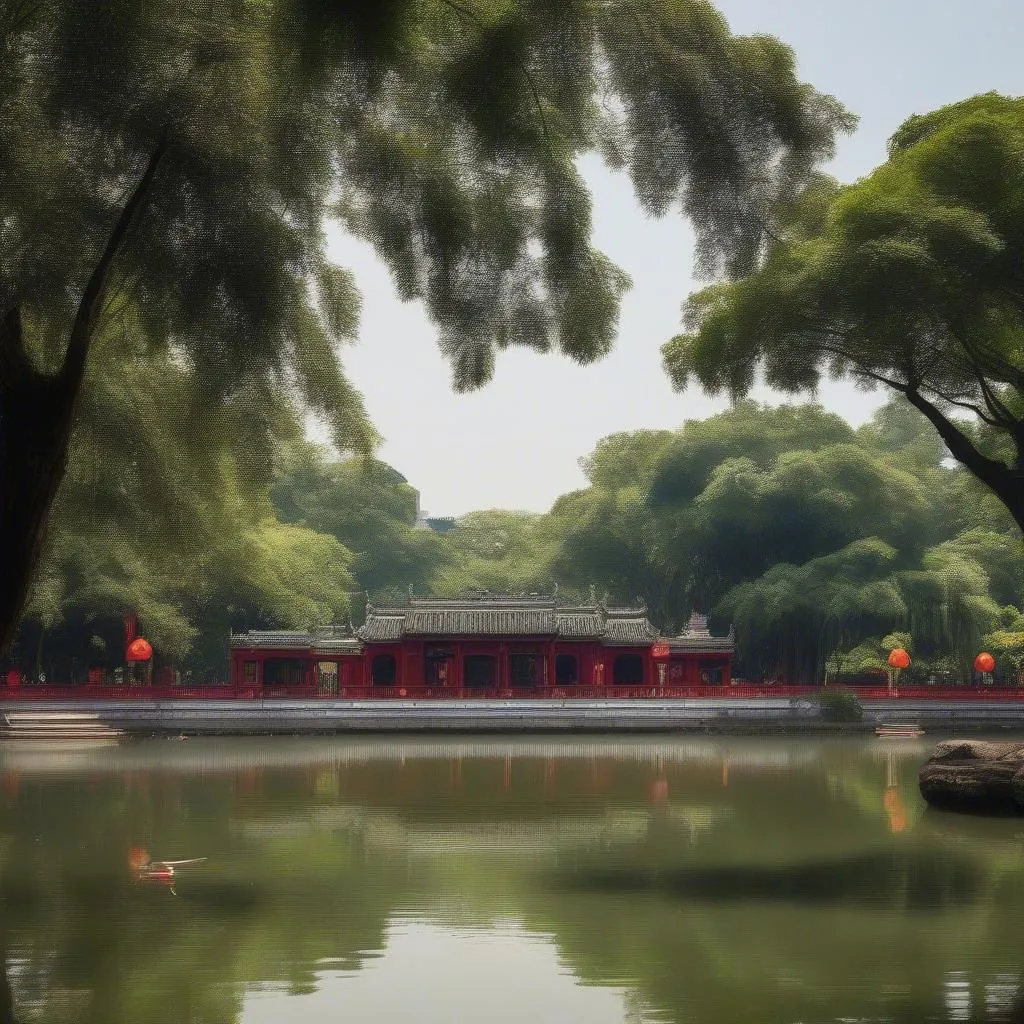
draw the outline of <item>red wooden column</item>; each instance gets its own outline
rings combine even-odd
[[[450,685],[453,697],[460,697],[463,695],[464,683],[463,659],[464,653],[462,644],[458,642],[452,643],[453,660]]]

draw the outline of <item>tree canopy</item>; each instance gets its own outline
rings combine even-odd
[[[678,209],[695,220],[705,269],[746,270],[760,250],[776,202],[802,185],[852,119],[837,102],[798,80],[792,52],[770,36],[734,36],[707,0],[581,0],[569,3],[540,0],[350,0],[279,0],[211,6],[203,0],[135,0],[99,5],[89,0],[8,3],[0,13],[0,501],[3,548],[0,643],[8,640],[40,552],[45,523],[64,468],[75,409],[95,336],[122,301],[131,301],[143,335],[193,374],[197,394],[221,403],[254,386],[287,390],[325,417],[340,449],[368,450],[374,435],[339,364],[336,346],[356,331],[358,298],[350,275],[325,257],[325,222],[332,215],[373,246],[391,270],[402,298],[423,300],[462,390],[490,378],[497,350],[513,345],[563,352],[582,363],[604,355],[613,343],[625,275],[590,243],[590,201],[575,158],[597,148],[630,174],[642,203],[655,214]]]
[[[1024,528],[1024,188],[1024,100],[989,93],[910,119],[890,139],[889,159],[865,179],[845,188],[819,177],[780,215],[781,227],[769,243],[763,267],[741,280],[713,285],[691,297],[686,310],[686,331],[664,346],[664,361],[675,386],[684,389],[693,378],[711,393],[747,394],[761,371],[765,383],[788,392],[812,391],[824,376],[851,376],[868,387],[882,385],[899,393],[931,423],[951,455],[990,489]]]

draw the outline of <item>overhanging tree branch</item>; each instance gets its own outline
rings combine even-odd
[[[933,425],[953,457],[960,462],[998,494],[1004,489],[1009,473],[1007,466],[998,460],[991,459],[981,453],[964,433],[914,386],[908,386],[904,391],[907,400],[925,416]]]
[[[89,350],[95,328],[100,316],[112,266],[136,216],[148,198],[150,190],[160,164],[168,148],[166,133],[155,146],[144,171],[121,211],[104,248],[86,284],[73,321],[63,364],[58,377],[72,395],[76,394],[83,378]]]

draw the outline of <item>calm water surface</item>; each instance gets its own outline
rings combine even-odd
[[[926,811],[916,791],[916,772],[933,743],[929,742],[710,739],[514,740],[161,740],[89,751],[0,744],[0,951],[8,985],[0,985],[0,1021],[189,1024],[425,1021],[551,1024],[880,1021],[1024,1021],[1024,821],[962,818]],[[173,886],[138,879],[128,865],[134,847],[158,859],[208,858],[177,870]]]

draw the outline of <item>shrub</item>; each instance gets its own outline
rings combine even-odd
[[[815,698],[820,707],[822,717],[825,721],[838,722],[860,722],[863,718],[863,707],[859,696],[851,690],[833,687],[822,690]]]

